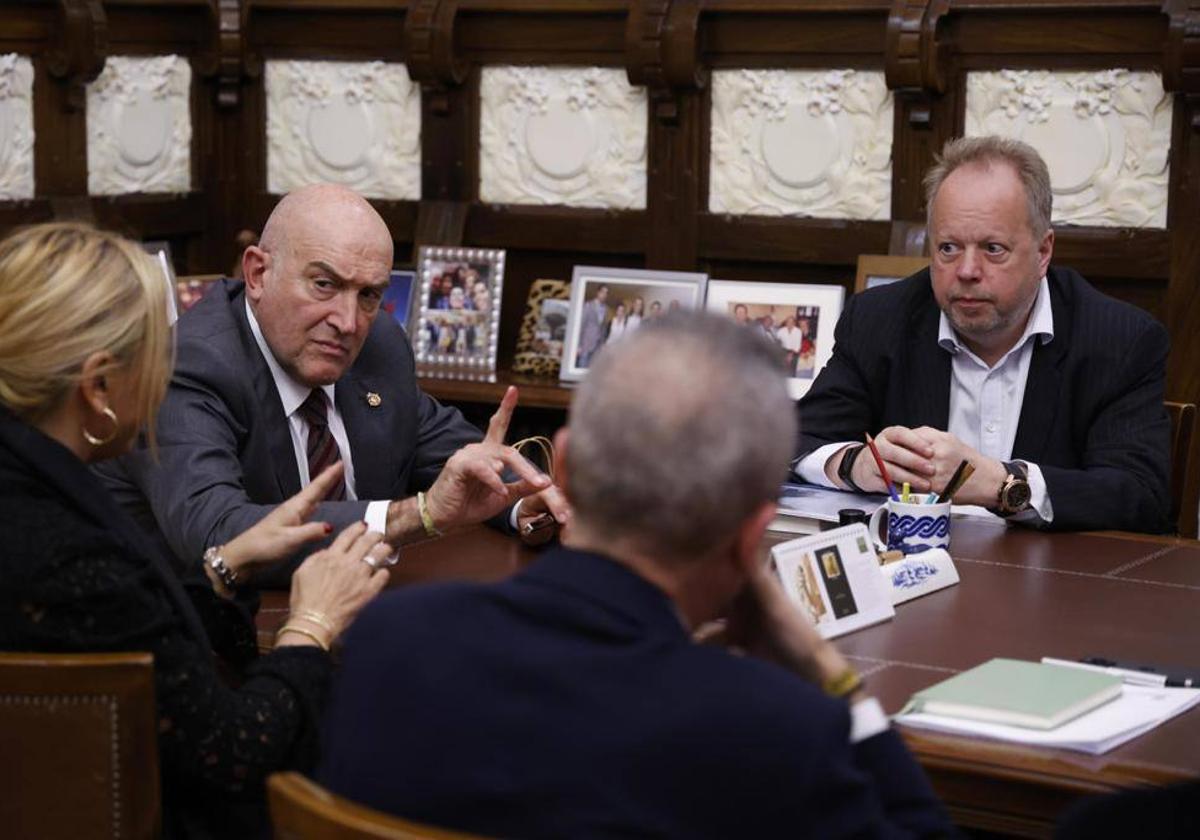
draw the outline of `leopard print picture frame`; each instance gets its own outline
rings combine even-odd
[[[521,323],[512,368],[515,373],[550,379],[558,379],[565,339],[569,309],[570,281],[550,279],[538,279],[533,282],[528,293],[525,313]]]

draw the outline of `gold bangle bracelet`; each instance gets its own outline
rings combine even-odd
[[[853,668],[848,666],[838,674],[822,683],[822,690],[828,695],[835,698],[846,698],[863,686],[863,679]]]
[[[276,645],[278,645],[279,638],[286,633],[293,633],[305,636],[310,639],[325,652],[329,652],[330,648],[328,643],[317,634],[305,628],[289,624],[285,624],[276,634]]]
[[[327,631],[331,638],[336,635],[333,628],[329,622],[327,616],[323,613],[311,610],[306,610],[292,615],[292,618],[309,621]]]
[[[425,494],[420,491],[416,494],[417,500],[417,505],[419,516],[425,532],[428,537],[438,537],[442,536],[442,532],[437,528],[428,509]]]

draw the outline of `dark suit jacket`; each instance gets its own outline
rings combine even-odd
[[[258,659],[253,621],[236,603],[216,597],[207,578],[183,581],[147,543],[141,529],[114,503],[97,480],[71,452],[0,408],[0,645],[0,650],[51,652],[147,651],[153,653],[165,837],[269,837],[264,785],[267,774],[289,768],[310,771],[316,757],[319,711],[324,705],[331,668],[330,656],[315,647],[289,646]],[[235,691],[221,681],[214,649],[242,681]]]
[[[1055,334],[1051,342],[1035,344],[1011,457],[1039,465],[1053,506],[1053,529],[1109,528],[1160,533],[1169,528],[1169,421],[1163,405],[1168,337],[1164,327],[1140,309],[1102,295],[1073,270],[1053,267],[1047,271]],[[903,281],[856,295],[849,300],[836,328],[833,356],[799,404],[801,431],[798,458],[827,443],[862,440],[864,431],[874,433],[890,425],[948,427],[951,355],[937,344],[939,316],[927,269]]]
[[[278,392],[248,324],[243,283],[225,279],[179,320],[178,353],[174,377],[158,418],[158,464],[144,448],[99,469],[114,496],[147,527],[160,532],[184,568],[197,562],[206,547],[227,542],[266,515],[276,505],[301,489],[296,457]],[[368,501],[404,498],[431,485],[447,459],[462,446],[481,439],[481,434],[454,409],[444,407],[417,388],[412,350],[398,325],[391,318],[376,318],[358,358],[336,386],[336,402],[344,422],[352,454],[358,501],[323,502],[312,518],[332,523],[335,533],[363,517]],[[382,397],[376,408],[367,403],[368,392]],[[290,566],[313,549],[310,545]]]
[[[871,837],[939,834],[949,828],[924,776],[895,733],[888,731],[851,747],[849,709],[791,673],[768,663],[692,643],[673,604],[661,590],[606,557],[558,548],[512,579],[496,584],[439,583],[385,594],[365,610],[349,632],[325,732],[325,755],[317,778],[337,792],[375,808],[454,828],[505,837]]]

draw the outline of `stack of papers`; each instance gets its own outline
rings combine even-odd
[[[1054,729],[1044,730],[957,718],[921,712],[902,713],[893,718],[897,723],[915,728],[954,734],[969,735],[1005,741],[1078,751],[1096,755],[1102,754],[1146,732],[1195,706],[1200,700],[1200,689],[1162,688],[1125,684],[1121,696]]]

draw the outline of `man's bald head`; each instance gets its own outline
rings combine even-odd
[[[283,197],[270,215],[258,245],[248,247],[242,256],[247,298],[272,354],[294,379],[311,387],[335,383],[355,360],[367,336],[388,283],[393,254],[392,238],[386,224],[370,204],[350,189],[332,183],[302,187]]]
[[[344,225],[357,231],[366,239],[373,239],[379,243],[386,243],[389,267],[391,263],[392,238],[386,224],[367,200],[349,188],[336,184],[321,183],[301,187],[285,195],[277,204],[271,213],[262,232],[259,245],[265,251],[282,254],[291,247],[292,239],[311,232],[319,236],[327,232],[331,225]]]

